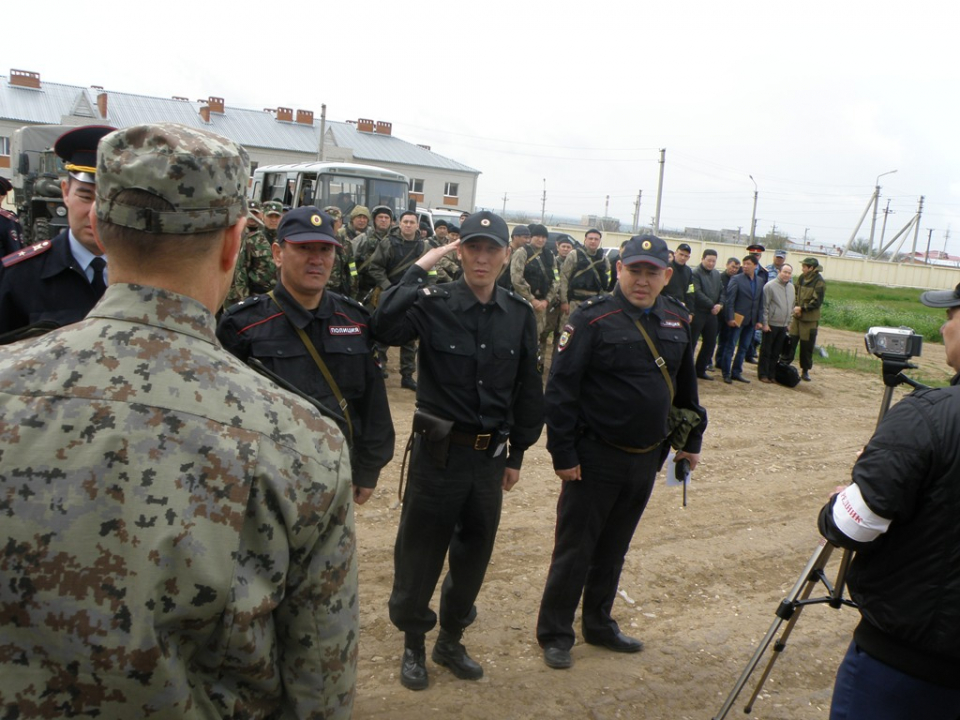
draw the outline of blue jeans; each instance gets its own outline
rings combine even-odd
[[[744,359],[748,346],[752,341],[756,323],[744,323],[739,327],[728,327],[728,333],[723,348],[720,361],[723,377],[738,376],[742,374]],[[736,354],[734,359],[734,348],[736,348]]]
[[[960,716],[960,689],[951,689],[922,680],[903,673],[873,658],[851,642],[837,673],[829,720],[958,720]]]

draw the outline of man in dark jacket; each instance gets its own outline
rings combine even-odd
[[[685,305],[688,310],[692,310],[694,302],[694,288],[692,282],[692,270],[687,264],[691,254],[691,248],[687,243],[682,243],[678,246],[670,265],[672,272],[671,279],[663,291],[664,296],[672,297]]]
[[[692,281],[694,288],[694,297],[693,318],[691,322],[691,347],[696,346],[697,340],[703,338],[695,363],[697,377],[703,380],[712,380],[711,376],[707,375],[706,368],[713,356],[717,341],[718,323],[718,316],[723,307],[722,298],[724,287],[720,273],[716,270],[717,252],[711,248],[703,251],[701,263],[692,271]]]
[[[724,346],[721,358],[721,366],[724,382],[729,384],[734,380],[745,383],[751,382],[742,375],[744,358],[749,345],[752,341],[754,330],[763,328],[762,281],[755,275],[758,264],[755,255],[746,255],[742,261],[742,273],[731,278],[727,286],[726,298],[724,302],[724,317],[730,331]],[[734,358],[734,347],[737,353]]]
[[[837,674],[830,718],[954,720],[960,716],[960,575],[957,571],[960,545],[960,482],[960,372],[948,388],[922,389],[904,398],[887,412],[853,468],[853,484],[838,489],[819,514],[820,532],[833,544],[856,551],[846,580],[862,617]],[[926,306],[946,308],[947,320],[940,329],[950,367],[960,371],[960,284],[953,290],[925,292],[920,299]]]

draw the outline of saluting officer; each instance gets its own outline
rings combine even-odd
[[[574,615],[582,593],[582,635],[584,642],[628,654],[642,650],[642,642],[622,634],[611,612],[626,551],[653,488],[654,478],[666,455],[667,419],[671,404],[696,412],[701,419],[676,457],[689,459],[691,469],[697,465],[707,412],[699,405],[689,329],[689,314],[680,302],[661,294],[671,275],[666,244],[658,237],[648,235],[631,238],[624,246],[618,266],[618,285],[611,295],[588,299],[574,312],[562,335],[546,389],[545,406],[549,450],[556,473],[563,482],[558,505],[554,553],[541,604],[536,636],[544,652],[544,662],[551,668],[570,668]]]
[[[84,318],[102,296],[106,288],[106,260],[103,251],[95,239],[89,216],[95,196],[97,146],[101,138],[115,129],[107,126],[85,126],[68,131],[59,137],[54,146],[55,153],[64,161],[67,177],[60,182],[69,228],[53,238],[24,248],[2,258],[3,270],[0,279],[0,336],[41,323],[56,327],[66,325]]]
[[[391,621],[406,635],[400,682],[414,691],[428,687],[424,635],[437,624],[437,615],[429,605],[449,550],[449,571],[442,585],[439,613],[440,632],[431,657],[463,680],[481,678],[484,669],[469,657],[459,639],[477,615],[475,604],[492,551],[500,516],[503,490],[510,490],[518,480],[524,451],[539,438],[543,423],[541,379],[537,367],[536,321],[528,303],[495,283],[507,256],[508,228],[500,216],[484,211],[469,215],[462,227],[462,241],[431,249],[406,271],[399,283],[385,292],[372,321],[375,337],[396,346],[420,338],[417,410],[414,419],[415,439],[395,551],[395,577],[389,607]],[[464,275],[450,284],[432,285],[428,273],[444,253],[458,248]]]
[[[271,247],[280,277],[271,294],[251,297],[228,309],[219,323],[216,334],[226,349],[245,362],[253,357],[302,392],[342,416],[341,426],[351,445],[354,497],[360,505],[368,499],[376,486],[380,471],[393,457],[395,435],[383,379],[374,359],[369,328],[369,314],[359,302],[326,289],[340,244],[335,237],[331,216],[310,205],[289,211],[278,225],[278,241]]]

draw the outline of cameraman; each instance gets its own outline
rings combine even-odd
[[[960,332],[960,284],[953,290],[924,292],[920,301],[929,307],[946,308],[947,319],[940,329],[949,365],[958,372],[948,388],[918,390],[897,403],[885,416],[852,470],[853,484],[838,489],[819,515],[819,531],[833,544],[857,551],[847,576],[848,586],[862,616],[836,678],[830,720],[864,718],[879,720],[916,718],[954,720],[960,717],[960,522]]]

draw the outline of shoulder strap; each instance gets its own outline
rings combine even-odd
[[[664,360],[660,354],[653,341],[638,319],[634,319],[634,323],[640,331],[650,350],[655,359],[655,362],[659,368],[667,384],[670,395],[670,401],[672,406],[674,395],[674,387]]]
[[[345,418],[348,430],[348,440],[352,446],[353,440],[353,427],[347,403],[332,375],[313,344],[303,329],[297,327],[291,320],[292,325],[331,389]],[[290,320],[286,314],[284,309],[275,296],[272,290],[267,294],[286,317]]]

